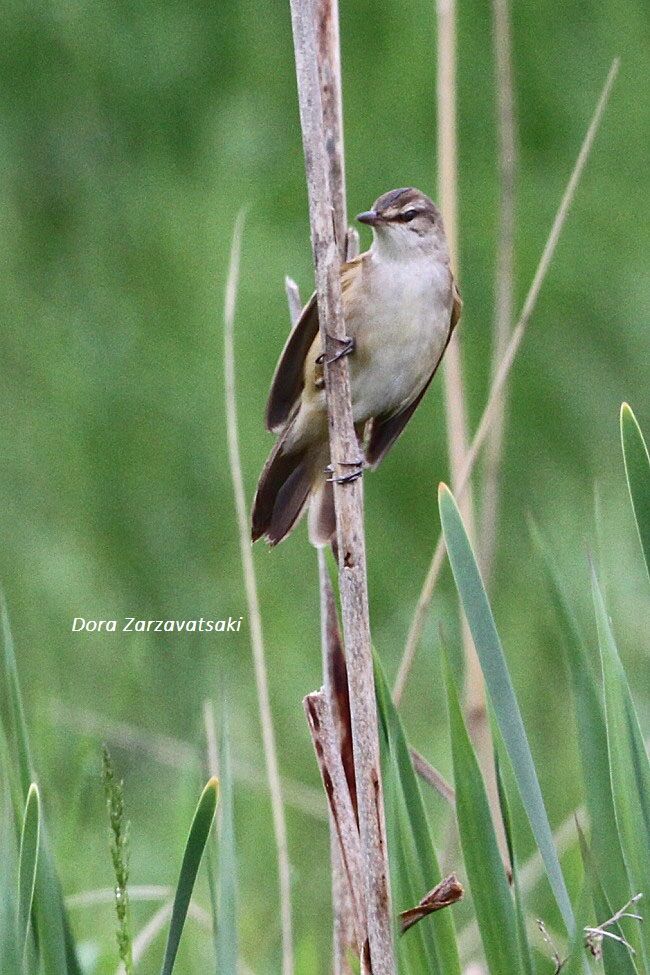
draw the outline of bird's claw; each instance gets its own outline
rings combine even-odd
[[[348,484],[352,483],[359,479],[363,475],[364,465],[363,458],[348,462],[340,462],[339,466],[355,468],[350,473],[342,475],[335,475],[333,466],[330,464],[325,469],[325,474],[331,475],[326,478],[327,483]]]
[[[355,348],[355,339],[347,336],[342,340],[329,335],[329,340],[340,345],[339,351],[328,357],[325,352],[321,353],[315,360],[317,365],[321,365],[324,363],[329,366],[338,361],[342,358],[352,353]]]

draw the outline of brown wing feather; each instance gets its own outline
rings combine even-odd
[[[267,429],[276,432],[282,429],[288,420],[293,408],[300,396],[304,385],[304,371],[305,359],[315,339],[319,329],[319,323],[316,293],[314,293],[304,308],[285,345],[274,374],[267,403],[265,420]],[[354,279],[356,270],[360,267],[363,254],[351,261],[341,265],[341,287],[344,294]]]
[[[454,297],[450,321],[450,326],[444,348],[429,378],[421,391],[413,401],[399,412],[385,417],[377,417],[372,420],[370,436],[366,451],[366,460],[369,465],[376,467],[399,437],[422,399],[435,375],[460,317],[462,306],[462,300],[459,292],[454,282]]]
[[[267,403],[265,421],[267,429],[276,432],[286,424],[293,407],[303,388],[304,359],[318,332],[319,324],[316,297],[315,292],[304,308],[286,343],[275,371]]]

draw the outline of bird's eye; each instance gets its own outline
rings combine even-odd
[[[415,218],[418,214],[417,210],[413,208],[409,208],[398,215],[399,222],[409,222]]]

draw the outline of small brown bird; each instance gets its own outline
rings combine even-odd
[[[377,199],[371,210],[358,215],[357,220],[373,228],[372,248],[341,266],[342,303],[348,341],[338,355],[349,354],[353,417],[358,436],[365,442],[365,463],[375,468],[402,432],[434,376],[460,316],[461,300],[452,276],[448,246],[440,212],[426,195],[414,188],[392,190]],[[328,544],[336,530],[332,484],[326,473],[329,462],[328,426],[317,303],[315,293],[306,305],[285,346],[275,372],[266,409],[266,427],[280,435],[261,473],[252,510],[252,540],[264,537],[273,546],[288,536],[310,502],[309,536],[315,545]]]

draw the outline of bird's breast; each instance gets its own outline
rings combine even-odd
[[[452,280],[448,266],[430,261],[421,261],[385,267],[373,267],[346,310],[346,328],[355,339],[356,349],[350,361],[354,420],[358,422],[383,414],[395,412],[412,402],[429,379],[444,350],[450,324],[452,301]]]

